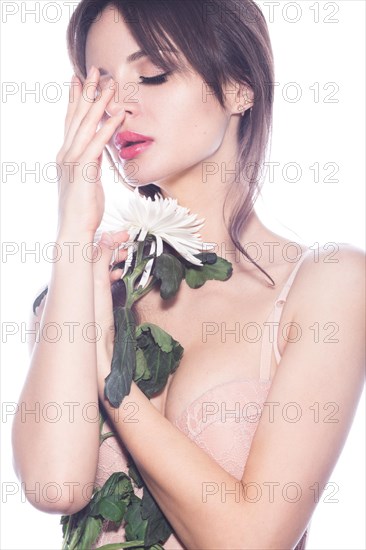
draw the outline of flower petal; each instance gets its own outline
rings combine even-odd
[[[163,250],[162,240],[166,242],[171,246],[188,261],[195,265],[203,265],[193,255],[214,248],[215,243],[206,243],[202,241],[200,233],[204,223],[204,219],[198,219],[197,215],[190,213],[188,208],[178,205],[177,200],[172,198],[163,198],[160,194],[153,198],[142,196],[137,188],[129,194],[129,201],[121,200],[121,204],[115,203],[111,212],[106,212],[96,234],[96,238],[102,231],[119,230],[128,230],[131,241],[144,241],[148,233],[156,238],[156,252],[159,256]]]
[[[151,258],[147,263],[144,271],[142,275],[139,283],[138,288],[140,287],[145,288],[149,280],[154,261],[155,258]],[[155,253],[156,247],[155,241],[152,241],[150,248],[149,255],[151,255]]]

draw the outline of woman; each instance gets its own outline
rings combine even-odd
[[[75,326],[72,344],[66,332],[54,343],[41,338],[34,346],[29,374],[20,399],[27,404],[57,402],[65,412],[58,423],[14,420],[14,455],[19,478],[27,485],[55,483],[64,488],[61,499],[44,498],[31,500],[39,509],[71,515],[87,505],[86,486],[103,483],[111,473],[125,467],[124,449],[131,454],[146,484],[174,530],[164,548],[304,548],[307,527],[316,505],[315,491],[324,489],[343,445],[362,389],[363,364],[362,323],[363,254],[351,247],[340,246],[330,262],[328,250],[318,257],[305,247],[270,232],[251,209],[260,187],[261,168],[270,131],[273,95],[272,55],[266,25],[259,9],[250,1],[85,1],[81,1],[69,26],[69,50],[77,75],[66,118],[64,143],[56,160],[60,164],[58,244],[64,254],[55,262],[47,294],[34,319],[41,327],[50,322]],[[216,243],[218,254],[233,262],[233,276],[225,283],[209,281],[200,291],[182,284],[176,299],[163,303],[155,290],[140,300],[136,309],[141,321],[152,321],[173,335],[184,346],[183,360],[163,392],[149,401],[135,384],[116,413],[104,396],[104,381],[110,370],[113,342],[112,283],[123,274],[118,269],[109,274],[109,264],[127,257],[121,250],[117,256],[113,251],[128,238],[124,231],[105,236],[99,243],[102,255],[97,263],[86,262],[81,249],[93,240],[104,210],[104,197],[97,166],[105,147],[128,181],[150,195],[157,190],[206,219],[201,238]],[[106,440],[99,450],[98,425],[80,412],[100,401],[118,438]],[[121,133],[131,131],[149,140],[147,147],[119,151]],[[232,416],[238,402],[240,410],[251,402],[264,411],[254,422]],[[101,340],[83,338],[82,327],[94,322],[103,328]],[[330,322],[337,332],[335,338],[315,338],[313,324],[323,328]],[[123,531],[106,531],[98,541],[99,545],[122,540]],[[254,243],[262,253],[259,262],[252,261],[246,249]],[[250,338],[244,330],[252,324],[261,327],[261,338]],[[216,414],[204,423],[201,415],[204,405]],[[70,260],[70,241],[79,243]],[[70,421],[70,403],[79,403]],[[209,324],[220,329],[202,334]],[[90,91],[99,98],[90,102]]]

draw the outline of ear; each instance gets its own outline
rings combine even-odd
[[[254,93],[251,87],[247,84],[243,83],[232,82],[226,85],[225,92],[226,104],[228,111],[231,115],[243,115],[246,110],[251,108],[254,104]]]

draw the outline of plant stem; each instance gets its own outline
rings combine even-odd
[[[125,307],[129,309],[131,309],[132,306],[134,302],[133,297],[133,293],[134,281],[132,275],[125,277],[124,281],[126,289],[126,298]]]
[[[134,294],[134,302],[138,300],[148,293],[155,285],[158,281],[159,280],[154,277],[153,278],[149,284],[144,288],[141,288],[135,291]]]
[[[125,307],[131,309],[133,303],[139,299],[149,291],[153,287],[157,280],[154,277],[153,284],[149,283],[145,288],[135,289],[134,288],[136,280],[139,276],[141,276],[147,264],[150,259],[155,257],[152,255],[142,259],[140,263],[136,265],[132,273],[123,279],[126,289],[126,300]]]
[[[145,240],[141,242],[138,242],[138,244],[136,258],[135,267],[139,265],[140,264],[143,257],[143,252],[145,244]]]
[[[115,436],[115,433],[111,431],[112,432],[109,432],[105,433],[100,436],[100,444],[101,444],[107,439],[110,437]]]
[[[70,527],[72,520],[72,516],[69,516],[69,518],[67,524],[66,530],[63,541],[62,548],[61,550],[63,550],[67,549],[67,541],[69,537],[70,531]]]
[[[134,541],[117,543],[108,544],[98,548],[97,550],[116,550],[128,548],[140,547],[144,547],[144,540],[139,540],[141,541],[136,540],[138,541]]]

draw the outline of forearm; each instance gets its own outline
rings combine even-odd
[[[93,281],[93,263],[86,260],[84,245],[93,240],[87,235],[81,237],[71,258],[70,247],[63,243],[77,240],[64,233],[57,238],[59,259],[54,264],[37,340],[34,347],[28,376],[21,395],[13,430],[15,464],[21,479],[27,484],[56,482],[62,487],[63,482],[77,481],[80,487],[94,480],[98,454],[98,407]]]
[[[99,386],[100,398],[114,423],[115,428],[130,452],[148,487],[175,531],[183,542],[186,548],[256,548],[251,532],[252,519],[242,498],[241,483],[222,468],[195,444],[170,423],[150,402],[133,382],[131,392],[123,401],[118,411],[111,407],[103,396],[103,377],[100,376]]]

